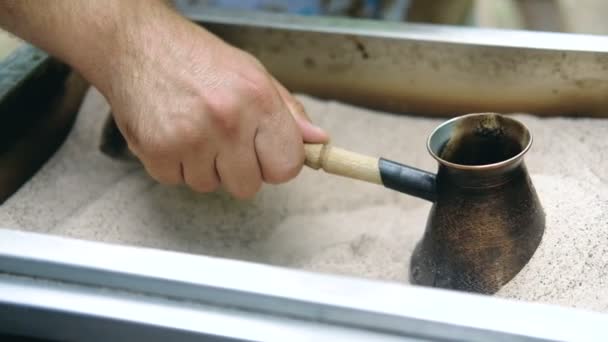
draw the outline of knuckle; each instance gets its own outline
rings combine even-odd
[[[254,73],[242,78],[242,85],[245,98],[252,104],[261,111],[262,114],[271,114],[273,106],[276,102],[275,99],[277,94],[276,91],[270,82],[267,76],[261,73]]]
[[[180,149],[198,145],[201,141],[202,136],[203,138],[201,120],[197,115],[181,115],[174,118],[169,126],[168,135],[168,143],[175,149]]]
[[[187,150],[193,149],[192,147],[200,145],[204,139],[199,121],[194,115],[176,115],[163,124],[159,125],[157,130],[145,132],[140,140],[140,147],[144,154],[154,158],[167,158],[171,156],[178,156]]]
[[[235,99],[228,97],[218,97],[210,101],[209,112],[208,114],[213,124],[213,127],[224,133],[234,133],[238,132],[240,124],[240,112],[241,108]]]
[[[246,94],[252,97],[262,97],[269,87],[269,83],[265,76],[260,73],[254,72],[242,77],[243,89],[245,90]]]
[[[232,134],[236,134],[239,130],[240,122],[240,114],[236,111],[225,111],[221,112],[215,112],[211,115],[215,127],[220,131],[228,135]]]
[[[268,183],[275,184],[283,183],[288,181],[296,177],[300,172],[303,166],[304,160],[304,155],[303,153],[300,155],[295,155],[289,156],[282,162],[273,168],[265,175],[265,179]]]

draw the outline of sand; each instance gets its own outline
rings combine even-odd
[[[101,127],[109,108],[97,91],[91,90],[88,94],[76,124],[66,142],[36,176],[0,207],[0,221],[5,226],[25,230],[120,244],[142,246],[251,261],[315,271],[407,283],[409,257],[423,230],[430,203],[372,185],[305,169],[295,180],[280,186],[266,186],[252,201],[237,201],[222,193],[196,194],[183,187],[165,187],[152,181],[139,165],[110,159],[100,152],[98,146]],[[608,141],[604,136],[608,129],[608,120],[551,118],[542,119],[527,115],[516,115],[533,133],[536,142],[525,160],[547,214],[547,228],[540,247],[530,262],[497,296],[569,306],[608,312],[608,173]],[[367,154],[379,155],[432,171],[437,167],[426,151],[425,142],[428,133],[443,120],[395,115],[299,96],[314,121],[331,133],[334,144]]]

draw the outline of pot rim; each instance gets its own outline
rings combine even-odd
[[[533,142],[533,137],[527,126],[518,120],[506,115],[490,112],[486,112],[482,113],[475,113],[467,114],[455,117],[444,122],[435,128],[428,137],[426,145],[427,146],[427,150],[433,158],[443,165],[450,168],[462,170],[473,170],[478,171],[499,169],[517,162],[526,154],[531,147]],[[479,165],[469,165],[453,163],[446,160],[438,156],[433,150],[431,144],[433,137],[435,137],[438,132],[446,126],[468,117],[481,116],[485,116],[487,115],[497,115],[520,126],[527,135],[528,137],[528,142],[524,148],[516,155],[512,157],[495,163]]]

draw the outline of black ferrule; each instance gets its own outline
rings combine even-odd
[[[384,186],[391,189],[433,202],[436,198],[436,176],[432,173],[401,164],[382,158],[379,159],[379,168],[382,181]]]

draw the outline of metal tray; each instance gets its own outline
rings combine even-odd
[[[532,341],[537,340],[608,340],[607,315],[554,306],[518,302],[499,298],[312,273],[245,262],[141,248],[111,245],[16,231],[0,228],[0,333],[63,340],[105,341],[230,340],[292,341],[303,340],[355,341],[400,340]],[[482,30],[433,26],[351,21],[345,19],[307,18],[262,14],[198,13],[185,11],[187,15],[213,30],[225,39],[254,53],[283,81],[295,90],[384,109],[439,115],[447,115],[474,109],[527,111],[537,113],[602,115],[607,100],[599,94],[606,91],[608,76],[608,43],[601,37]],[[22,106],[35,93],[22,93]],[[25,73],[18,84],[36,79]],[[7,70],[0,70],[1,79],[6,81]],[[496,101],[482,98],[489,93]],[[1,118],[11,114],[2,109]],[[41,73],[50,79],[54,73]]]

